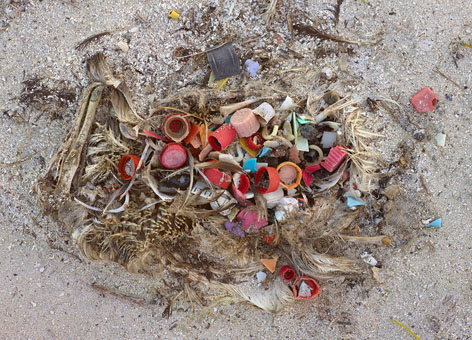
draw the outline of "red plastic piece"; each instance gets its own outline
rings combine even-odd
[[[272,192],[277,190],[279,186],[280,182],[280,178],[278,172],[276,168],[268,167],[262,167],[256,172],[255,179],[255,183],[258,190],[263,194]],[[264,188],[259,186],[260,180],[261,180],[264,173],[267,173],[269,178],[269,184],[267,188]]]
[[[177,169],[181,167],[186,163],[188,155],[185,149],[181,144],[177,143],[169,143],[164,147],[159,155],[159,159],[161,163],[165,168],[170,169]]]
[[[309,187],[313,182],[314,180],[311,174],[321,169],[321,168],[320,164],[313,164],[306,167],[302,171],[302,177],[304,181],[305,185]]]
[[[313,278],[302,276],[303,277],[298,277],[295,281],[292,288],[295,299],[304,300],[308,300],[313,299],[317,295],[319,294],[321,289],[319,285]],[[298,295],[298,289],[297,284],[302,282],[300,281],[304,281],[310,288],[312,288],[310,297],[302,297]]]
[[[217,151],[221,151],[225,149],[229,145],[233,142],[236,137],[236,131],[232,125],[228,124],[224,124],[215,131],[208,136],[208,141],[212,148]]]
[[[347,156],[347,152],[343,146],[338,145],[338,146],[331,148],[327,157],[324,161],[320,163],[323,168],[330,172],[333,172],[344,160]]]
[[[437,103],[437,96],[429,87],[425,87],[415,94],[411,99],[411,101],[418,113],[430,112],[434,110],[434,107]]]
[[[293,280],[295,276],[295,272],[293,268],[287,265],[280,268],[280,275],[283,277],[284,281],[291,281]]]
[[[204,175],[207,177],[210,182],[226,190],[231,183],[232,179],[230,175],[218,169],[214,168],[208,168],[203,170]]]
[[[236,218],[242,223],[242,228],[245,230],[254,229],[258,230],[262,228],[263,227],[268,225],[267,220],[264,218],[258,218],[258,212],[253,210],[248,211],[247,207],[239,212]]]
[[[123,155],[119,163],[118,167],[121,177],[125,180],[131,180],[135,173],[140,160],[139,156],[127,154],[128,155]],[[131,159],[133,163],[133,168],[132,173],[130,176],[126,170],[126,166]],[[144,164],[142,164],[141,167],[142,168]]]
[[[259,133],[255,133],[255,134],[247,138],[246,142],[248,147],[253,150],[258,150],[262,148],[264,144],[264,140],[261,134]]]
[[[240,176],[239,183],[238,187],[236,188],[243,194],[244,194],[249,191],[250,185],[250,181],[247,175],[242,173]]]

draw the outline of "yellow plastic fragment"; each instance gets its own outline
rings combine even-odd
[[[239,138],[239,142],[242,148],[253,158],[255,158],[257,154],[257,150],[253,150],[247,146],[246,138]]]
[[[414,336],[416,340],[420,340],[420,338],[407,327],[402,324],[401,323],[397,321],[392,319],[392,323],[393,322],[398,325],[405,329],[406,330],[412,335]]]
[[[169,14],[169,17],[173,19],[177,19],[181,16],[180,15],[177,11],[173,10],[171,10]]]
[[[472,44],[462,43],[461,42],[461,46],[465,47],[472,48]]]
[[[223,79],[221,79],[217,81],[216,82],[217,86],[217,90],[221,90],[227,82],[229,79],[229,77]]]

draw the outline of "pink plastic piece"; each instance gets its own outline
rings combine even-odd
[[[411,101],[417,112],[422,113],[426,112],[430,112],[434,110],[434,106],[437,104],[437,95],[428,87],[426,87],[422,89],[411,98]]]
[[[327,170],[327,171],[332,172],[342,163],[347,156],[347,151],[342,146],[338,145],[338,146],[331,148],[329,152],[328,156],[322,163],[321,161],[321,166]]]
[[[248,211],[248,208],[245,208],[238,213],[237,218],[238,220],[242,222],[242,226],[244,230],[253,229],[259,230],[260,229],[268,224],[265,218],[258,219],[258,215],[257,211]]]

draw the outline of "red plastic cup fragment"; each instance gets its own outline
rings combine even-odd
[[[343,147],[339,145],[338,146],[331,148],[328,155],[326,159],[320,163],[322,167],[326,169],[327,171],[332,172],[342,163],[347,156],[347,152],[344,147]]]
[[[164,147],[159,155],[159,159],[161,163],[165,168],[170,169],[177,169],[181,167],[186,163],[188,155],[185,149],[181,144],[177,143],[169,143]]]
[[[258,230],[267,225],[268,225],[267,220],[263,218],[258,219],[258,215],[257,211],[251,211],[253,210],[248,211],[248,208],[245,208],[238,213],[237,217],[238,221],[241,221],[243,229],[246,230],[253,229]]]
[[[262,167],[256,172],[255,179],[256,188],[263,194],[272,192],[277,190],[280,184],[280,179],[279,174],[277,169],[270,167]]]
[[[284,280],[285,281],[291,281],[293,280],[295,276],[295,272],[292,267],[291,267],[287,265],[280,268],[280,274]]]
[[[313,278],[303,276],[297,278],[294,283],[292,288],[295,299],[303,300],[307,300],[312,299],[318,295],[321,289],[319,285]],[[302,288],[303,283],[309,287]],[[310,294],[305,294],[307,292]],[[302,289],[304,290],[302,293]]]
[[[262,148],[263,146],[264,140],[261,134],[259,133],[255,133],[255,134],[249,137],[248,137],[246,142],[248,147],[253,150],[258,150]]]
[[[434,107],[437,103],[437,96],[429,87],[425,87],[415,94],[411,99],[411,101],[418,113],[430,112],[434,110]]]
[[[244,194],[249,190],[250,186],[250,181],[247,175],[243,173],[238,173],[233,176],[234,183],[237,185],[238,192],[239,191],[243,194]]]
[[[233,142],[236,137],[236,130],[232,125],[228,124],[224,124],[215,131],[208,136],[208,141],[212,148],[217,151],[221,151],[225,149],[229,145]]]
[[[118,167],[121,177],[125,180],[131,180],[135,173],[140,160],[139,156],[127,154],[128,155],[123,155],[121,159],[120,160]],[[142,168],[144,164],[142,164],[141,167]]]
[[[230,175],[218,169],[214,168],[208,168],[203,170],[204,175],[207,177],[210,182],[224,189],[228,188],[228,187],[231,183],[232,179]]]
[[[313,164],[308,166],[303,170],[302,171],[302,177],[306,186],[310,186],[313,183],[314,179],[312,175],[312,173],[313,173],[321,169],[321,168],[320,164]]]
[[[256,116],[251,109],[247,108],[239,110],[235,112],[231,118],[230,123],[235,129],[239,137],[249,137],[256,133],[260,129],[260,124]]]

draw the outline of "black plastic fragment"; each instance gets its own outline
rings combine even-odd
[[[211,51],[207,52],[207,57],[212,71],[215,77],[215,80],[219,80],[233,76],[239,74],[241,70],[239,62],[239,58],[234,49],[231,43],[227,43]]]

